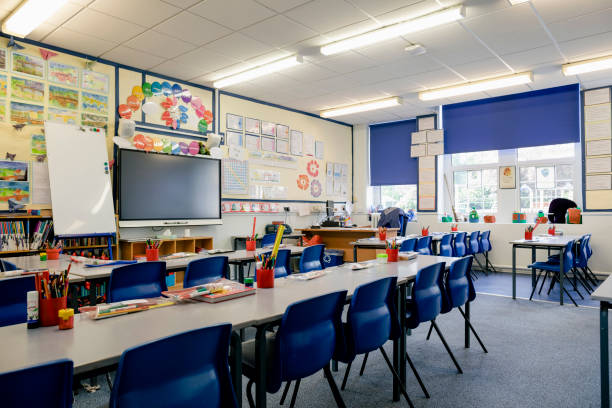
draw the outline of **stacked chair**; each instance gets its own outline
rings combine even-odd
[[[574,280],[568,278],[568,274],[573,271],[575,263],[575,257],[573,253],[575,241],[570,241],[563,249],[561,256],[563,256],[564,261],[563,270],[561,270],[561,266],[559,261],[553,258],[545,262],[535,262],[527,267],[540,271],[537,278],[529,299],[531,300],[535,292],[538,283],[541,277],[544,276],[540,287],[539,294],[541,292],[547,277],[551,276],[551,282],[548,293],[550,293],[555,283],[559,282],[560,274],[564,273],[564,281],[570,283],[581,298],[584,299],[578,290],[574,281]],[[574,299],[568,291],[567,286],[563,286],[563,291],[570,299],[575,306],[578,306]]]

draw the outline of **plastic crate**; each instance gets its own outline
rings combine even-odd
[[[326,268],[340,265],[344,263],[343,259],[344,255],[344,250],[327,249],[324,251],[323,262],[325,268]]]

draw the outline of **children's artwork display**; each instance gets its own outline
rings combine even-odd
[[[0,48],[0,70],[7,70],[7,49],[5,48]]]
[[[69,124],[77,124],[78,120],[78,113],[74,111],[63,109],[51,108],[51,106],[48,110],[48,120],[55,122]]]
[[[82,110],[88,112],[104,115],[108,114],[108,97],[103,95],[99,95],[82,91]]]
[[[301,156],[303,153],[303,136],[302,132],[295,130],[291,130],[291,154]]]
[[[0,100],[0,121],[5,121],[6,119],[6,101],[4,100]]]
[[[22,204],[28,204],[30,201],[30,191],[29,182],[25,181],[0,181],[0,203],[6,203],[9,199],[13,199]]]
[[[46,155],[47,151],[46,147],[46,143],[44,135],[40,134],[33,134],[31,137],[31,152],[33,156],[35,156]]]
[[[259,119],[254,119],[246,117],[245,122],[245,130],[247,133],[258,134],[260,133],[260,127],[261,123]]]
[[[227,129],[243,131],[243,117],[238,115],[227,113],[226,116],[226,127]]]
[[[105,74],[93,71],[87,70],[83,70],[82,75],[81,87],[84,89],[104,94],[108,94],[109,90],[109,77]]]
[[[243,145],[243,134],[239,132],[230,131],[226,131],[226,144],[230,146],[237,146],[242,147]]]
[[[8,80],[6,75],[0,75],[0,97],[6,97],[7,95]]]
[[[16,161],[0,160],[0,180],[5,181],[28,181],[28,162]]]
[[[73,87],[78,87],[78,68],[73,66],[60,63],[52,61],[48,61],[48,79],[49,81]]]
[[[81,113],[81,125],[86,126],[97,128],[101,128],[106,129],[108,124],[107,123],[107,117],[103,116],[93,115],[95,114]]]
[[[257,135],[246,134],[245,138],[246,146],[245,144],[246,149],[250,152],[256,152],[260,150],[260,137],[261,136]]]
[[[35,125],[42,125],[44,122],[44,107],[42,106],[29,104],[25,103],[15,102],[10,102],[11,109],[10,118],[11,122],[18,124]]]
[[[41,78],[45,78],[45,61],[41,58],[26,54],[18,52],[12,52],[12,71],[17,73],[21,73]]]
[[[267,137],[262,137],[261,140],[261,149],[262,151],[275,152],[276,150],[276,139]]]
[[[64,88],[58,86],[50,85],[49,88],[49,106],[60,108],[69,109],[78,109],[78,103],[79,99],[78,91],[72,89]]]
[[[278,139],[280,140],[277,140],[276,148],[277,153],[288,154],[289,154],[290,151],[289,146],[289,142],[288,140],[284,140]]]
[[[263,135],[275,137],[276,135],[276,124],[274,123],[265,121],[261,121],[261,134]]]
[[[15,77],[13,76],[11,79],[11,97],[28,101],[40,103],[44,102],[44,83],[36,81],[23,78]]]
[[[277,124],[276,126],[276,130],[277,138],[282,139],[289,139],[289,127],[284,125]]]

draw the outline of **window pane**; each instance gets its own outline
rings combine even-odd
[[[452,154],[452,162],[453,166],[473,165],[482,164],[486,164],[497,163],[499,160],[499,153],[496,149],[492,151],[473,152]]]
[[[535,167],[520,167],[519,172],[519,176],[521,183],[524,182],[535,182]]]
[[[557,165],[559,166],[555,166],[556,170],[556,180],[559,181],[564,181],[569,180],[570,182],[573,178],[573,166],[571,165]]]
[[[480,187],[482,184],[481,175],[481,171],[479,170],[477,171],[469,171],[468,174],[468,187],[472,188],[473,187]]]
[[[458,171],[454,172],[454,181],[455,185],[466,185],[467,183],[467,172],[465,171]]]
[[[483,169],[482,172],[482,182],[483,186],[497,186],[498,184],[498,170],[496,169]]]
[[[381,202],[383,208],[392,207],[398,207],[406,211],[410,209],[416,209],[417,203],[416,185],[396,185],[392,186],[380,186]]]
[[[536,174],[536,184],[538,189],[554,188],[555,176],[554,167],[550,166],[545,167],[538,167]]]
[[[517,149],[518,161],[546,160],[566,158],[573,158],[575,153],[575,143],[567,143],[569,144],[564,144],[530,147]]]

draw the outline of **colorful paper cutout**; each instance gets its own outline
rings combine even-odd
[[[309,179],[307,175],[305,174],[299,174],[297,180],[297,185],[299,189],[304,190],[308,189],[309,185]]]

